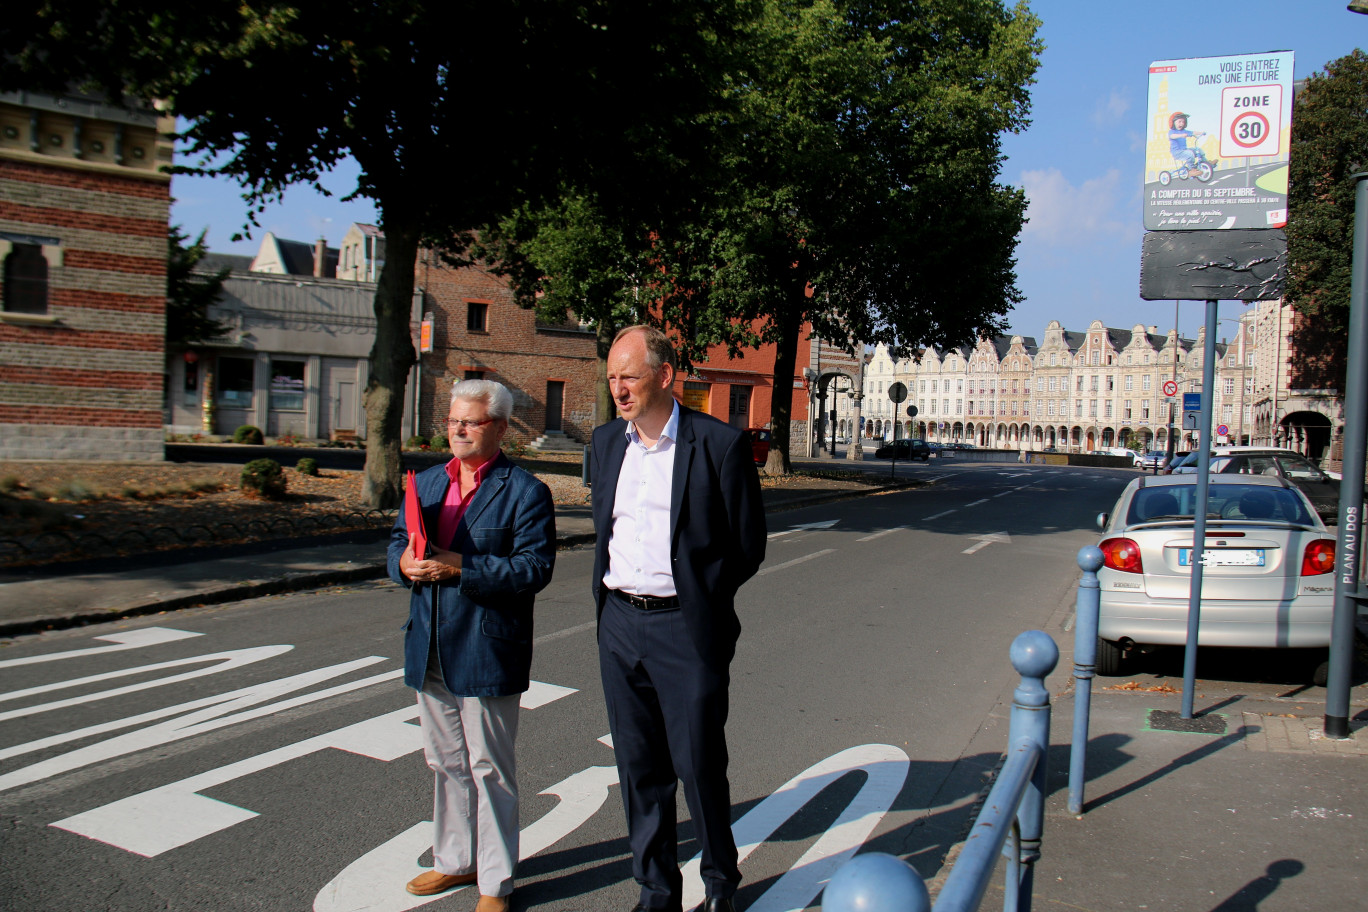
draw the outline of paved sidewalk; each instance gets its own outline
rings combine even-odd
[[[1195,714],[1214,729],[1208,734],[1163,730],[1180,709],[1179,696],[1094,690],[1083,814],[1080,818],[1067,813],[1069,751],[1074,702],[1071,696],[1056,701],[1051,760],[1052,793],[1048,799],[1042,853],[1035,879],[1036,909],[1216,912],[1368,908],[1364,876],[1368,861],[1368,716],[1363,711],[1367,687],[1354,689],[1352,740],[1334,741],[1323,737],[1324,689],[1308,687],[1294,698],[1238,694],[1196,701]],[[1226,683],[1218,689],[1239,691],[1240,685]],[[999,880],[992,891],[1001,897]]]
[[[208,604],[219,604],[252,597],[384,577],[387,530],[322,537],[295,545],[286,542],[266,543],[231,550],[227,556],[205,556],[204,548],[191,552],[169,552],[126,561],[105,561],[99,569],[82,571],[79,563],[0,572],[0,636],[10,636]],[[796,488],[766,488],[763,492],[767,513],[885,491],[879,486],[861,486],[853,490],[833,491]],[[595,540],[589,506],[567,505],[555,509],[559,547],[581,546]]]

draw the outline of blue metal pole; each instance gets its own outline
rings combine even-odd
[[[1021,912],[1030,912],[1034,864],[1040,858],[1046,793],[1051,711],[1049,695],[1043,679],[1057,666],[1059,650],[1051,638],[1041,630],[1023,632],[1014,640],[1010,652],[1012,664],[1022,678],[1015,691],[1009,731],[1009,744],[1014,748],[1024,739],[1039,747],[1040,754],[1017,812],[1017,819],[1020,830],[1020,854],[1021,870],[1019,882],[1005,885],[1008,892],[1015,890],[1018,898],[1017,909]]]
[[[1103,553],[1095,546],[1088,546],[1078,550],[1077,563],[1083,572],[1078,587],[1075,611],[1075,707],[1070,758],[1068,809],[1071,814],[1081,815],[1084,801],[1085,765],[1089,732],[1091,688],[1095,672],[1100,606],[1100,589],[1097,572],[1103,564]]]
[[[1324,730],[1327,738],[1346,739],[1350,736],[1348,724],[1356,614],[1359,605],[1363,518],[1366,437],[1368,433],[1368,244],[1368,173],[1355,173],[1356,188],[1351,277],[1349,339],[1344,404],[1345,422],[1336,550],[1336,587],[1332,623]]]
[[[1206,520],[1209,486],[1211,431],[1214,395],[1215,337],[1217,329],[1218,302],[1213,299],[1206,302],[1206,323],[1202,365],[1203,379],[1199,431],[1199,456],[1197,466],[1196,500],[1194,506],[1194,537],[1191,553],[1191,579],[1184,667],[1184,683],[1181,718],[1193,719],[1196,659],[1198,644]]]

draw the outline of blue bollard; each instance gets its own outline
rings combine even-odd
[[[1090,719],[1090,703],[1092,683],[1095,674],[1100,605],[1100,590],[1097,572],[1103,564],[1103,554],[1096,546],[1087,546],[1078,551],[1077,562],[1083,573],[1078,586],[1075,613],[1075,709],[1070,758],[1069,786],[1067,806],[1070,814],[1081,815],[1084,802],[1085,765]]]
[[[839,868],[829,881],[823,893],[820,908],[824,912],[930,912],[931,904],[927,889],[919,874],[909,865],[898,857],[884,853],[865,853],[857,856]]]
[[[1018,869],[1008,887],[1007,903],[1004,908],[1030,912],[1033,887],[1034,864],[1040,857],[1043,832],[1045,796],[1047,792],[1047,760],[1050,741],[1051,703],[1044,679],[1055,669],[1059,656],[1058,647],[1045,631],[1034,630],[1021,633],[1013,642],[1009,653],[1012,665],[1022,678],[1014,693],[1014,701],[1009,728],[1009,745],[1014,747],[1027,740],[1039,750],[1039,756],[1016,814],[1019,831],[1019,850],[1009,867]]]

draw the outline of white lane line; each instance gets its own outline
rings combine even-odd
[[[961,472],[951,472],[944,474],[939,474],[935,476],[937,480],[941,480],[956,477],[959,475],[965,473]]]
[[[779,537],[791,534],[799,530],[795,528],[788,529],[769,533],[767,536],[767,540],[773,540]]]
[[[590,621],[574,626],[545,634],[534,639],[533,644],[537,646],[559,639],[597,628],[597,621]]]
[[[991,544],[992,542],[985,540],[983,540],[964,550],[962,553],[967,554],[973,554]]]
[[[903,526],[892,527],[857,539],[857,542],[864,542],[876,539],[881,537],[907,528],[905,525]]]
[[[827,554],[834,553],[834,549],[825,549],[770,567],[764,568],[757,573],[757,576],[761,576],[796,565]]]
[[[966,504],[965,507],[970,507],[980,505],[988,502],[988,498],[985,498]]]
[[[997,494],[993,495],[994,498],[1005,496],[1015,492],[1014,490],[1007,490],[1009,491],[1004,491]]]
[[[951,514],[957,511],[956,509],[950,509],[937,514],[925,517],[922,520],[923,522],[938,519]]]

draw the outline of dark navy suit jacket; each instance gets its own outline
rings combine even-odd
[[[398,562],[409,541],[405,513],[401,507],[388,548],[388,573],[392,580],[411,589],[410,615],[405,628],[405,684],[421,690],[427,666],[435,604],[438,654],[446,686],[454,695],[473,697],[507,696],[528,690],[532,651],[534,595],[550,582],[557,552],[553,500],[547,485],[499,454],[490,466],[458,526],[449,550],[462,554],[462,574],[451,582],[415,584],[401,574]],[[416,482],[426,530],[435,539],[440,509],[451,483],[444,464],[417,474]]]
[[[671,549],[672,571],[684,618],[695,646],[711,667],[725,667],[731,660],[741,627],[734,606],[735,593],[759,568],[765,556],[766,524],[750,438],[743,432],[705,414],[680,406],[679,438],[675,443],[671,506]],[[620,417],[594,430],[591,454],[592,510],[597,537],[592,585],[597,615],[601,617],[607,593],[602,581],[608,567],[608,548],[617,483],[627,446],[626,422]]]

